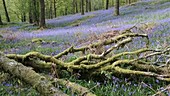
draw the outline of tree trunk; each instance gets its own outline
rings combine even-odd
[[[26,13],[24,11],[23,16],[23,21],[26,22]]]
[[[32,13],[33,12],[29,11],[29,23],[33,23],[33,20]]]
[[[14,76],[15,76],[21,79],[30,84],[40,93],[41,93],[41,96],[43,95],[44,96],[69,96],[65,94],[53,86],[50,81],[47,80],[46,77],[40,75],[34,71],[30,68],[27,67],[22,64],[15,61],[4,56],[4,54],[0,52],[0,68],[1,66],[4,70],[4,71],[8,72]]]
[[[85,14],[84,11],[84,0],[81,0],[81,14],[84,15]]]
[[[57,17],[56,10],[56,0],[54,0],[54,17],[56,18]]]
[[[33,5],[31,10],[33,10],[32,14],[33,12],[32,16],[33,14],[32,18],[33,16],[33,23],[36,23],[34,24],[38,26],[39,24],[39,4],[37,0],[32,0],[32,3]]]
[[[128,0],[128,4],[131,4],[131,0]]]
[[[106,10],[108,10],[109,6],[109,0],[106,0]]]
[[[91,12],[92,11],[91,6],[91,0],[89,0],[89,11]]]
[[[67,10],[68,11],[67,7],[65,7],[64,15],[67,15],[68,14]]]
[[[52,0],[50,2],[50,11],[49,9],[50,19],[54,18],[53,17],[53,13],[52,6]]]
[[[29,10],[28,8],[29,12],[28,15],[29,19],[29,23],[33,23],[33,12],[32,8],[33,6],[32,1],[29,1]]]
[[[118,16],[119,14],[119,0],[114,0],[116,1],[115,4],[115,10],[114,15]]]
[[[40,0],[40,28],[45,28],[46,27],[45,22],[45,4],[44,0]]]
[[[90,11],[89,10],[88,5],[89,7],[89,0],[86,0],[86,12]]]
[[[7,22],[10,22],[10,20],[6,6],[5,0],[1,0],[3,1],[3,4],[5,12]]]
[[[4,25],[3,24],[1,16],[1,13],[0,15],[0,25]]]
[[[77,0],[75,0],[75,1],[76,13],[80,12],[79,11],[78,8],[78,4]]]
[[[22,22],[26,22],[26,13],[25,12],[21,14],[21,20]]]

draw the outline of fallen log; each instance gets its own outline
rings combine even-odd
[[[65,94],[64,93],[53,86],[45,77],[40,75],[34,71],[32,69],[25,66],[20,63],[17,62],[11,59],[8,59],[1,51],[0,54],[0,65],[3,69],[4,70],[26,82],[30,84],[40,93],[44,96],[69,96]]]

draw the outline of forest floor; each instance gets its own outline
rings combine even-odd
[[[8,25],[0,26],[0,34],[3,38],[0,37],[0,43],[1,41],[0,50],[6,53],[15,53],[24,54],[30,51],[36,51],[40,52],[44,54],[49,54],[53,55],[57,54],[72,45],[78,46],[80,44],[79,40],[85,39],[91,35],[92,36],[96,34],[101,34],[107,32],[113,31],[118,32],[124,30],[133,26],[137,26],[146,29],[144,33],[148,33],[151,44],[150,47],[157,48],[161,46],[165,46],[170,45],[170,4],[169,0],[141,0],[140,2],[134,3],[130,5],[120,7],[120,16],[114,16],[114,7],[107,10],[102,10],[86,13],[84,15],[78,14],[72,15],[62,16],[52,19],[46,20],[48,29],[38,30],[38,26],[33,26],[32,24],[24,23],[13,23]],[[31,45],[36,38],[42,39],[45,43],[41,45]],[[139,94],[135,96],[147,96],[145,95],[139,95]],[[99,92],[98,94],[103,94]],[[138,85],[134,85],[134,87],[136,86]],[[120,94],[122,90],[121,89]],[[127,89],[130,90],[132,89]],[[110,96],[112,95],[107,95]]]

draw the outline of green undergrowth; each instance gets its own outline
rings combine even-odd
[[[158,91],[163,89],[169,83],[161,81],[152,78],[140,76],[136,77],[132,76],[126,77],[128,76],[119,76],[119,78],[118,78],[114,76],[113,75],[111,79],[104,78],[107,80],[102,81],[90,80],[84,80],[80,79],[75,75],[67,75],[70,77],[66,79],[76,83],[77,83],[85,87],[86,87],[92,92],[98,96],[150,96],[154,94]],[[15,77],[11,76],[12,77],[9,77],[7,81],[4,81],[0,83],[0,96],[39,96],[41,95],[28,84],[20,80]],[[69,96],[78,96],[74,91],[69,88],[60,86],[54,84],[56,87],[60,89],[65,93],[69,94]],[[168,96],[168,91],[164,91],[161,96]],[[96,78],[99,79],[101,78]]]
[[[25,54],[31,51],[35,51],[39,52],[43,54],[46,54],[51,55],[53,52],[62,50],[65,47],[61,47],[65,45],[65,44],[69,44],[67,39],[65,40],[61,39],[64,37],[60,36],[50,36],[48,37],[39,38],[25,39],[18,39],[16,38],[12,40],[10,38],[10,40],[6,38],[0,38],[0,43],[1,41],[0,47],[0,51],[2,51],[6,53],[12,53],[21,54]]]

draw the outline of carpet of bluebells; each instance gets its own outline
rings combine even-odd
[[[150,41],[150,47],[154,48],[165,47],[170,44],[170,0],[142,0],[138,2],[130,5],[120,7],[120,12],[121,12],[120,16],[113,16],[114,8],[110,8],[109,10],[101,10],[87,13],[84,15],[79,14],[63,16],[52,19],[46,20],[49,28],[42,30],[37,30],[37,27],[30,24],[24,23],[15,23],[9,26],[0,28],[0,34],[4,37],[0,39],[1,44],[0,46],[0,50],[6,53],[15,53],[24,54],[30,51],[37,51],[46,54],[54,55],[73,45],[78,45],[79,39],[85,38],[93,33],[98,34],[110,31],[119,31],[124,30],[133,26],[137,26],[144,29],[144,33],[148,34]],[[103,82],[87,81],[82,80],[78,80],[74,78],[70,78],[71,80],[80,84],[88,88],[93,92],[97,94],[97,96],[146,96],[151,95],[155,93],[159,90],[164,89],[168,83],[153,79],[146,78],[140,77],[135,79],[133,78],[126,78],[122,77],[118,78],[113,76],[109,76],[110,79]],[[26,84],[17,79],[10,78],[10,80],[0,84],[0,96],[35,96],[40,95],[36,91]],[[44,42],[40,44],[34,44],[31,40],[36,38],[41,38]],[[135,40],[138,42],[133,42],[135,46],[131,47],[140,47],[144,44],[138,40]],[[166,91],[162,96],[170,96],[170,92]],[[63,88],[64,92],[68,92],[68,89],[64,89]],[[82,22],[74,22],[78,20]],[[22,86],[26,85],[27,87]]]

